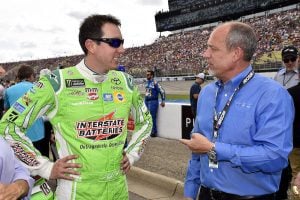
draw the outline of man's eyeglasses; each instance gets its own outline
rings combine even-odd
[[[146,74],[146,76],[151,76],[151,74]]]
[[[289,63],[289,61],[294,62],[295,62],[297,58],[295,57],[289,59],[288,58],[284,59],[283,60],[284,63]]]
[[[90,38],[90,39],[98,42],[102,42],[106,43],[110,46],[114,48],[118,48],[124,43],[124,39],[114,38]]]

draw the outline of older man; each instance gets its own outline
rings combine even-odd
[[[199,166],[197,161],[189,167],[198,166],[200,170],[192,170],[195,177],[190,179],[201,187],[199,199],[204,200],[233,200],[237,199],[268,200],[274,200],[278,189],[282,170],[288,164],[288,156],[292,148],[292,125],[294,113],[292,100],[287,91],[274,81],[254,73],[250,62],[256,48],[257,41],[254,31],[249,25],[238,22],[229,22],[220,25],[212,32],[207,43],[208,47],[204,54],[210,71],[218,80],[206,86],[200,94],[197,109],[202,111],[197,116],[191,140],[180,140],[194,152],[198,154]],[[186,197],[195,198],[186,194]]]

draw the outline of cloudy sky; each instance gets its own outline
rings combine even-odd
[[[121,30],[125,41],[124,48],[149,44],[155,40],[160,34],[156,32],[154,17],[155,13],[161,10],[168,11],[168,0],[10,0],[1,2],[0,11],[0,63],[7,62],[36,59],[82,54],[78,41],[78,31],[81,21],[87,16],[91,14],[111,14],[119,18],[122,24]]]

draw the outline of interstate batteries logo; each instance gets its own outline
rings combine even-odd
[[[78,137],[83,138],[85,138],[93,140],[98,140],[111,139],[117,136],[122,133],[124,125],[124,119],[114,119],[113,117],[115,113],[116,112],[113,112],[95,121],[80,121],[76,123],[76,128],[78,135]]]

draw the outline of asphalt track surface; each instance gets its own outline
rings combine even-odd
[[[166,94],[189,94],[190,88],[195,81],[167,81],[165,82],[159,82],[159,83],[163,88],[165,90]],[[145,91],[144,84],[138,84],[138,87],[141,93],[144,93]],[[202,84],[205,85],[206,83]]]
[[[183,182],[185,177],[188,162],[191,154],[188,148],[177,140],[163,138],[155,137],[150,139],[147,144],[144,152],[140,160],[135,163],[133,166],[141,168],[148,171],[166,176]]]

